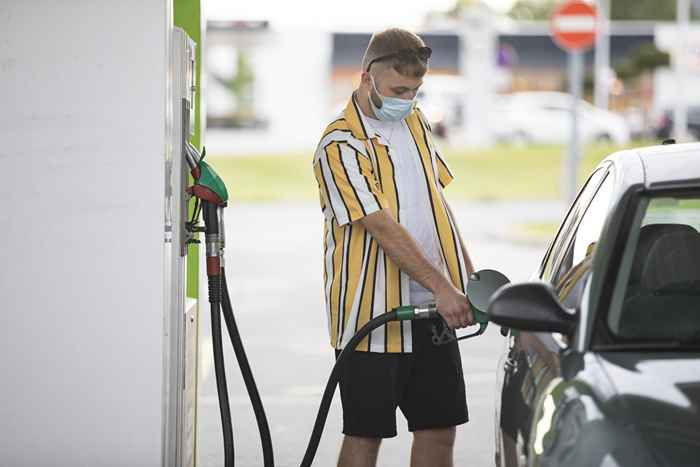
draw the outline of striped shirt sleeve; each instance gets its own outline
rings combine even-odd
[[[365,216],[388,206],[386,199],[381,192],[370,161],[366,156],[347,144],[340,142],[332,142],[318,149],[314,170],[321,192],[321,196],[323,203],[330,207],[333,215],[340,226],[359,220]]]

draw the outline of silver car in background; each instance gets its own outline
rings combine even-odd
[[[570,117],[571,95],[559,92],[518,92],[500,97],[495,110],[498,117],[493,131],[499,141],[515,144],[564,144],[568,142],[570,131]],[[582,99],[579,103],[581,138],[584,143],[597,142],[609,142],[619,146],[627,144],[630,139],[630,129],[624,117],[613,112],[597,108]]]

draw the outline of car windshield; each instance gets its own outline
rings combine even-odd
[[[615,343],[672,345],[700,345],[700,193],[692,195],[655,197],[649,199],[631,231],[607,319],[608,328]]]

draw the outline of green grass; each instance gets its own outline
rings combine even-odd
[[[487,150],[462,150],[446,149],[444,153],[455,175],[455,180],[446,190],[449,200],[559,199],[561,190],[563,147],[549,146],[518,147],[498,146]],[[302,154],[297,153],[231,157],[221,156],[210,156],[210,162],[224,179],[233,202],[314,201],[318,199],[317,187],[312,170],[312,153]],[[605,157],[619,148],[603,145],[596,145],[586,148],[580,171],[580,182]],[[637,146],[646,145],[640,142]]]
[[[232,202],[242,201],[251,202],[292,201],[318,200],[317,185],[313,174],[311,154],[290,154],[288,155],[265,155],[233,157],[208,157],[209,161],[223,179],[227,187]]]
[[[455,175],[455,181],[445,191],[451,199],[476,200],[541,199],[556,199],[561,196],[563,169],[562,162],[565,152],[565,148],[554,146],[535,146],[522,148],[502,146],[491,149],[479,151],[446,151],[448,161]],[[579,179],[581,183],[601,160],[617,149],[607,146],[591,146],[586,149],[580,170]]]

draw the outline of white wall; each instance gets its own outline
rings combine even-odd
[[[3,0],[0,12],[0,168],[3,175],[0,185],[0,296],[3,304],[0,320],[0,465],[71,466],[161,465],[163,286],[163,170],[165,117],[166,23],[170,9],[167,1]]]

